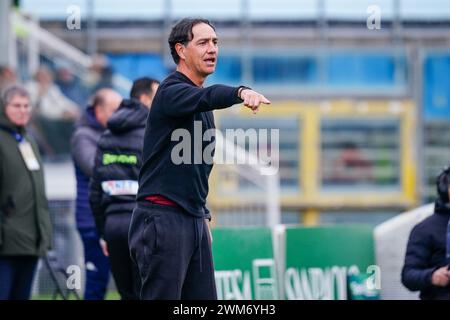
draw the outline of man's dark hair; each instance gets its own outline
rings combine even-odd
[[[141,77],[143,78],[136,79],[133,83],[132,88],[130,92],[130,98],[133,98],[138,99],[144,94],[151,95],[152,93],[152,86],[154,83],[159,84],[159,81],[155,79],[148,77]]]
[[[193,35],[192,30],[195,25],[202,23],[209,25],[214,31],[215,29],[212,24],[209,20],[201,18],[184,18],[175,24],[172,29],[168,41],[169,45],[171,54],[174,61],[178,66],[180,58],[177,53],[174,46],[178,43],[185,45],[193,39]]]
[[[449,185],[450,187],[450,166],[445,168],[444,168],[441,173],[437,176],[436,182],[438,197],[445,203],[449,202],[448,187]]]

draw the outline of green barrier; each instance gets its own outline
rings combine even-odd
[[[287,228],[285,232],[286,245],[285,249],[286,265],[284,276],[284,290],[286,299],[312,299],[316,300],[321,299],[341,300],[356,296],[360,299],[365,298],[365,293],[370,298],[378,297],[374,290],[378,289],[379,271],[374,264],[373,228],[368,226],[343,226],[304,228]],[[365,275],[364,281],[356,281],[360,279],[359,275]],[[361,290],[361,285],[367,287]]]
[[[379,270],[374,264],[373,227],[357,225],[359,226],[342,226],[303,228],[288,228],[277,231],[278,247],[273,250],[272,231],[268,228],[223,228],[213,229],[213,252],[218,298],[223,300],[294,299],[307,300],[332,299],[379,299]],[[279,257],[276,262],[274,257]]]
[[[218,228],[213,230],[213,255],[214,259],[216,283],[219,299],[227,300],[278,299],[278,292],[276,280],[276,273],[271,230],[267,228],[249,228],[227,229]]]

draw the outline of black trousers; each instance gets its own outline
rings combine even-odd
[[[129,243],[132,258],[138,266],[141,279],[140,299],[201,300],[216,300],[217,296],[214,275],[214,271],[209,233],[204,219],[193,217],[177,207],[154,204],[144,201],[138,203],[133,212],[129,233]]]
[[[137,267],[131,259],[128,243],[128,233],[132,212],[121,213],[108,215],[105,224],[104,238],[108,245],[109,256],[111,271],[122,300],[138,300],[140,283],[139,274]]]

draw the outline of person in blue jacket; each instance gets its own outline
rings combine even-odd
[[[86,282],[84,294],[84,299],[89,300],[100,300],[104,299],[109,279],[109,273],[110,269],[108,259],[103,253],[100,243],[100,239],[97,233],[94,217],[89,205],[88,197],[89,187],[89,180],[93,173],[97,144],[106,127],[107,121],[120,104],[122,98],[118,93],[111,89],[99,89],[94,96],[92,106],[89,106],[80,120],[71,140],[71,152],[74,163],[77,185],[76,207],[75,212],[77,227],[83,243],[86,273]]]
[[[450,206],[449,200],[450,192],[450,166],[441,172],[437,179],[437,187],[438,197],[435,203],[434,214],[424,220],[415,226],[412,230],[408,241],[404,264],[402,271],[401,278],[403,285],[412,291],[420,291],[420,298],[424,300],[450,300],[450,283],[449,258],[448,253]]]

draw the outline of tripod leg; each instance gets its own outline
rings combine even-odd
[[[55,271],[53,269],[48,259],[48,258],[47,254],[44,258],[45,263],[49,271],[51,277],[54,283],[56,288],[54,293],[53,298],[57,297],[56,293],[59,293],[64,300],[67,300],[67,296],[65,295],[58,282]]]

